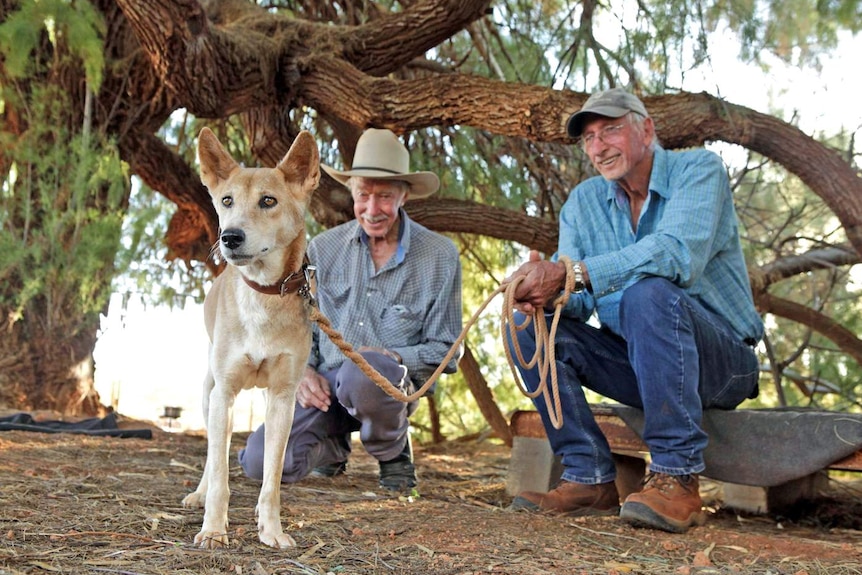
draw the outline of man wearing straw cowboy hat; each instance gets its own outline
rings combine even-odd
[[[431,172],[410,172],[408,150],[390,130],[367,129],[358,140],[351,170],[339,171],[323,164],[322,169],[352,192],[355,219],[313,237],[308,246],[309,261],[317,267],[317,296],[321,312],[374,369],[410,395],[438,368],[461,331],[461,271],[458,251],[453,242],[411,220],[402,207],[407,200],[427,197],[439,190],[439,178]],[[379,461],[379,486],[392,491],[408,490],[418,485],[408,431],[408,418],[415,410],[418,402],[404,403],[387,395],[316,328],[306,373],[297,390],[297,409],[287,448],[282,481],[295,482],[306,476],[331,477],[344,474],[351,449],[350,434],[356,430],[366,451]],[[264,433],[263,425],[250,436],[238,459],[247,475],[258,478],[262,477]],[[444,372],[454,373],[458,361],[451,359]]]
[[[703,452],[708,439],[700,424],[704,408],[730,409],[757,395],[758,361],[753,347],[763,334],[763,324],[753,302],[726,169],[717,155],[707,150],[667,151],[657,144],[653,121],[640,99],[618,87],[592,95],[566,123],[569,136],[577,140],[599,174],[575,187],[561,210],[558,258],[542,262],[536,254],[506,281],[522,278],[514,295],[522,312],[540,309],[557,298],[571,274],[574,284],[556,333],[556,365],[561,401],[562,429],[553,428],[542,398],[536,398],[552,446],[565,467],[560,484],[548,493],[523,492],[513,502],[512,508],[578,515],[616,513],[632,524],[681,533],[704,521],[697,474],[705,470]],[[583,388],[644,411],[643,439],[650,450],[650,471],[641,491],[628,496],[620,508],[611,451],[590,410]],[[528,359],[536,342],[526,329],[517,336]],[[521,370],[526,385],[533,390],[540,381],[534,370]],[[586,322],[595,311],[601,328]]]

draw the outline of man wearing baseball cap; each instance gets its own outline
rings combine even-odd
[[[582,108],[569,117],[565,129],[584,151],[599,175],[582,182],[571,193],[561,211],[558,252],[543,262],[536,251],[506,282],[524,275],[516,295],[519,311],[529,313],[550,304],[564,289],[567,270],[559,256],[568,256],[575,283],[556,334],[556,366],[561,393],[563,426],[558,430],[551,425],[543,398],[535,399],[554,453],[560,456],[564,470],[560,484],[548,493],[522,492],[513,500],[512,508],[573,515],[616,514],[632,524],[681,533],[704,522],[698,476],[705,468],[703,452],[708,440],[700,424],[704,408],[732,409],[758,393],[758,362],[754,349],[764,329],[753,303],[726,169],[718,155],[704,149],[669,151],[658,145],[653,120],[639,97],[616,87],[591,95]],[[643,439],[650,451],[649,471],[641,491],[629,495],[620,506],[611,451],[591,412],[583,388],[644,411]],[[527,329],[517,337],[526,358],[535,350],[534,335]],[[527,387],[536,390],[540,377],[535,369],[520,369]],[[600,326],[587,322],[595,313]]]
[[[317,268],[317,298],[321,312],[338,332],[379,372],[408,395],[418,389],[438,367],[461,332],[461,270],[458,250],[452,241],[412,221],[402,207],[407,200],[432,196],[441,184],[432,172],[410,172],[408,149],[391,130],[371,128],[360,135],[350,170],[340,171],[322,164],[323,171],[352,192],[355,219],[323,232],[308,243],[308,258]],[[409,492],[418,485],[408,430],[408,419],[419,402],[404,403],[389,396],[361,371],[326,335],[315,330],[306,372],[298,387],[296,413],[287,448],[282,481],[295,482],[307,476],[334,477],[345,473],[351,448],[351,432],[358,431],[363,448],[379,462],[379,485],[386,490]],[[263,472],[264,426],[250,436],[238,459],[247,475],[260,479]],[[453,374],[458,364],[454,357],[443,371]]]

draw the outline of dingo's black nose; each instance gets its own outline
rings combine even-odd
[[[240,246],[245,241],[245,233],[240,229],[227,229],[222,232],[221,239],[222,244],[226,247],[233,250]]]

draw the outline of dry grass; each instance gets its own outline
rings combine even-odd
[[[205,439],[195,436],[158,432],[153,440],[101,438],[21,432],[0,433],[0,575],[45,573],[146,575],[195,574],[273,575],[278,574],[542,574],[691,573],[862,574],[862,532],[837,526],[843,522],[817,516],[815,508],[789,523],[766,517],[739,517],[725,509],[715,512],[707,525],[681,536],[631,528],[614,518],[569,519],[505,512],[509,499],[504,490],[509,450],[490,443],[454,443],[417,450],[421,496],[415,499],[393,496],[376,488],[376,464],[357,446],[347,476],[331,480],[309,480],[283,488],[284,522],[299,547],[276,551],[258,543],[254,513],[258,484],[243,477],[237,466],[231,469],[231,546],[217,551],[200,550],[193,545],[203,512],[183,509],[180,501],[198,482],[205,454]],[[860,518],[845,489],[841,512],[851,524]],[[234,437],[233,454],[244,439]]]

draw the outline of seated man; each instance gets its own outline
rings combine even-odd
[[[324,165],[323,170],[351,190],[356,219],[322,233],[308,243],[309,261],[317,267],[317,296],[321,312],[338,332],[383,376],[409,394],[420,387],[440,364],[461,332],[461,272],[459,254],[452,241],[412,221],[401,207],[407,199],[428,197],[439,188],[439,179],[431,172],[409,173],[409,152],[390,130],[368,129],[359,139],[351,171],[339,171]],[[417,486],[407,421],[419,402],[404,403],[388,396],[315,327],[311,356],[297,391],[297,408],[284,463],[283,482],[295,482],[310,474],[330,477],[344,473],[351,450],[350,433],[356,430],[366,451],[379,461],[379,485],[390,490],[404,490]],[[262,477],[264,430],[263,425],[250,436],[238,459],[246,474],[255,478]],[[444,372],[453,373],[458,365],[453,358]]]
[[[702,149],[672,152],[658,146],[652,119],[639,98],[618,88],[592,95],[567,122],[568,135],[577,139],[599,175],[576,186],[561,211],[558,253],[553,261],[541,261],[536,252],[505,282],[524,276],[515,295],[520,311],[529,313],[550,304],[564,288],[567,270],[559,255],[570,258],[575,283],[556,334],[556,366],[562,405],[563,427],[553,428],[542,396],[535,399],[554,452],[562,458],[562,482],[549,493],[524,492],[514,499],[512,507],[570,514],[616,513],[620,503],[614,481],[616,472],[609,447],[592,414],[583,387],[645,412],[643,439],[650,451],[649,473],[642,491],[627,496],[619,516],[634,524],[678,533],[704,521],[697,475],[705,469],[703,454],[708,439],[701,426],[703,408],[731,409],[758,393],[759,364],[753,347],[763,334],[762,320],[754,307],[726,170],[717,154]],[[536,347],[531,329],[517,336],[527,359]],[[521,370],[526,386],[535,391],[540,380],[536,370]],[[601,327],[585,323],[596,311]]]

